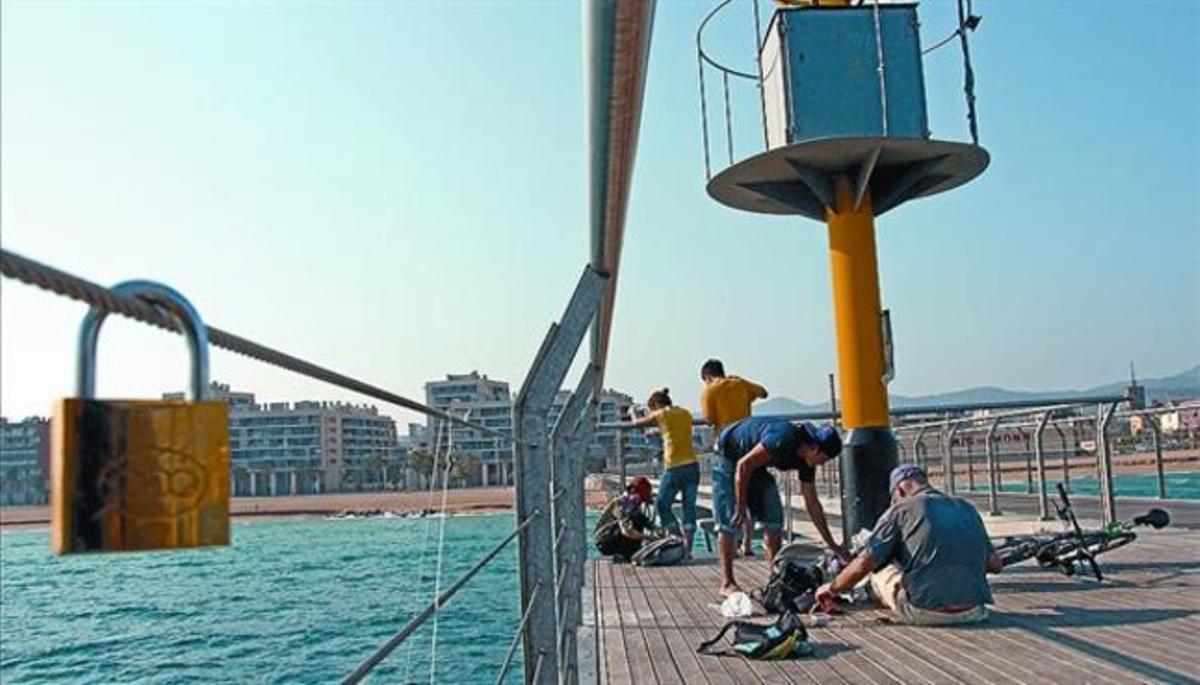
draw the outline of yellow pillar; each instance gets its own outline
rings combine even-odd
[[[887,392],[883,381],[884,365],[880,301],[873,212],[868,192],[857,206],[849,179],[843,176],[837,180],[835,208],[827,212],[838,359],[843,425],[848,428],[890,426]]]

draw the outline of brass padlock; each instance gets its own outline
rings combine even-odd
[[[86,316],[80,330],[77,361],[77,397],[63,399],[56,405],[52,435],[52,548],[57,553],[148,550],[229,544],[230,474],[228,407],[222,400],[208,400],[208,335],[200,316],[183,296],[163,284],[146,281],[130,281],[114,287],[119,293],[139,297],[174,317],[184,332],[191,354],[191,401],[94,400],[96,348],[100,327],[108,312],[93,307]]]

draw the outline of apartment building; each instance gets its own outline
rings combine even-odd
[[[50,427],[49,419],[41,417],[32,417],[19,421],[13,421],[0,417],[0,505],[39,505],[48,502]]]

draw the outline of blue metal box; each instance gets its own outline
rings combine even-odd
[[[920,139],[929,138],[916,7],[912,4],[880,4],[849,8],[819,7],[782,10],[775,14],[760,53],[764,85],[764,104],[770,148],[816,139],[848,137],[880,137]]]

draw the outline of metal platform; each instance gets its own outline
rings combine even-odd
[[[597,663],[603,683],[1042,683],[1200,683],[1200,669],[1195,656],[1200,649],[1200,531],[1164,530],[1144,533],[1136,543],[1102,557],[1110,579],[1103,583],[1067,577],[1028,566],[1012,567],[992,581],[997,604],[987,623],[973,627],[929,628],[879,623],[885,612],[875,609],[854,610],[811,632],[816,658],[782,662],[758,662],[694,654],[698,643],[713,636],[725,620],[713,607],[718,574],[713,558],[668,568],[640,568],[597,559],[589,562],[595,611],[585,619],[596,626]],[[762,560],[737,561],[737,571],[744,588],[765,582],[765,564]]]
[[[875,214],[879,215],[908,200],[944,192],[970,181],[985,170],[990,160],[987,150],[977,145],[948,141],[880,138],[836,138],[813,140],[775,148],[732,165],[712,178],[706,187],[710,196],[729,207],[759,213],[800,215],[824,222],[826,209],[833,204],[834,175],[849,174],[860,196],[869,188]]]

